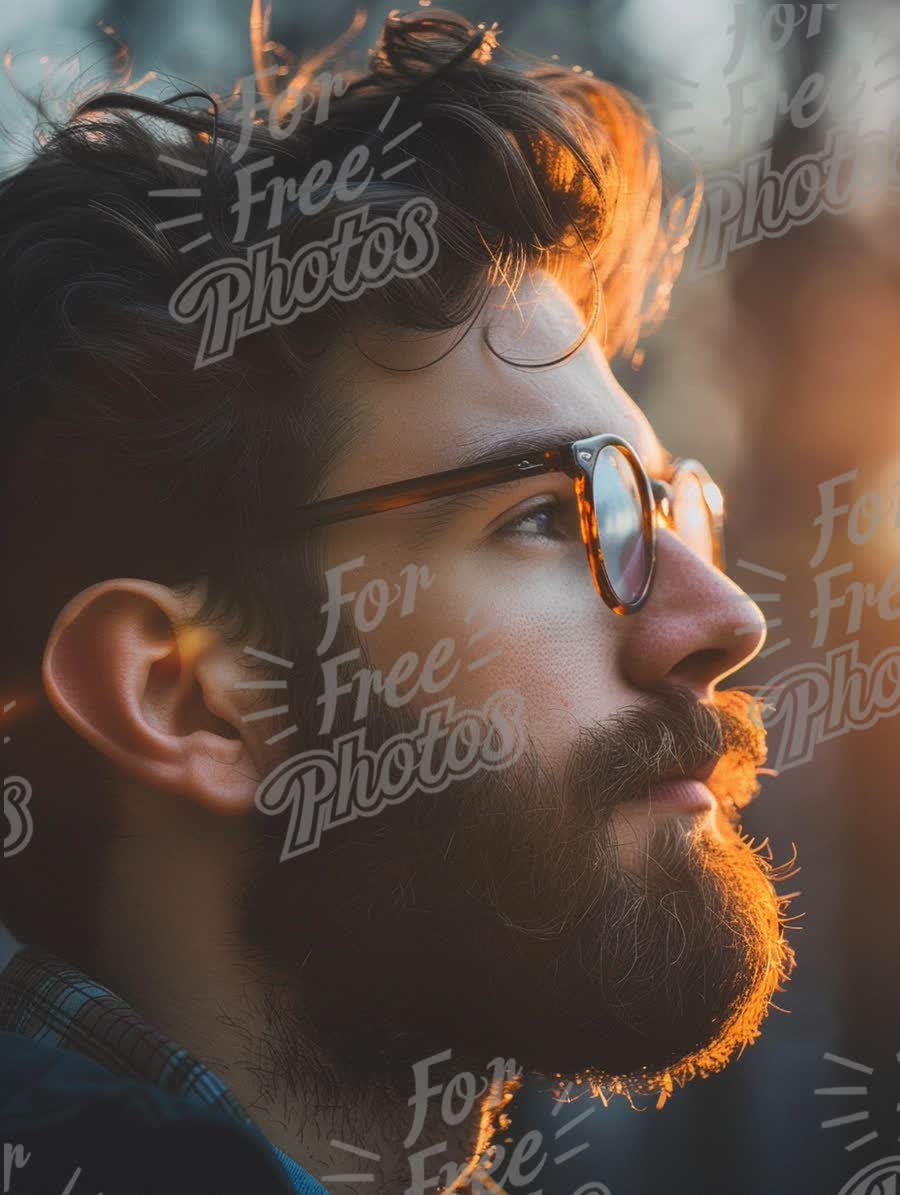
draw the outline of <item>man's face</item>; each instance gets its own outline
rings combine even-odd
[[[507,766],[472,769],[431,794],[421,792],[324,834],[317,850],[268,869],[250,896],[253,931],[280,970],[298,975],[304,1011],[338,1050],[364,1067],[373,1053],[401,1063],[446,1048],[482,1064],[499,1053],[542,1071],[613,1073],[713,1068],[753,1035],[788,961],[773,891],[764,867],[736,833],[736,809],[753,793],[762,740],[741,698],[713,699],[714,686],[761,646],[763,619],[746,595],[667,530],[659,530],[655,589],[639,614],[618,617],[601,601],[590,575],[569,477],[552,473],[336,525],[326,531],[326,565],[343,628],[333,639],[323,611],[320,693],[331,692],[310,715],[303,751],[363,727],[372,752],[395,734],[415,735],[423,709],[452,697],[454,710],[484,711],[497,693],[512,691],[521,738]],[[478,455],[500,457],[535,438],[550,445],[596,433],[616,433],[634,445],[651,477],[666,478],[668,456],[592,341],[561,365],[532,371],[498,358],[484,340],[485,317],[493,345],[513,359],[550,360],[575,339],[578,319],[561,290],[544,278],[536,292],[520,292],[529,330],[518,307],[494,308],[442,359],[432,363],[458,336],[365,338],[341,366],[341,393],[360,413],[354,448],[331,469],[325,497],[451,469]],[[669,775],[706,776],[725,754],[707,789],[698,781],[659,787]]]

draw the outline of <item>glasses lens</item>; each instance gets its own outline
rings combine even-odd
[[[643,504],[637,478],[629,457],[618,447],[609,444],[598,453],[593,476],[593,493],[599,541],[608,580],[618,599],[624,605],[631,605],[639,599],[645,588],[649,565],[649,556],[643,533]]]
[[[681,470],[676,476],[673,487],[673,515],[675,531],[682,540],[703,559],[715,565],[718,561],[718,533],[712,508],[721,509],[721,495],[714,483],[689,470]]]

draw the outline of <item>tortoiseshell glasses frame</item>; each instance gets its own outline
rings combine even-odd
[[[697,460],[685,459],[674,462],[670,481],[651,480],[636,450],[623,438],[613,434],[602,434],[551,447],[540,453],[523,452],[480,464],[413,478],[315,502],[300,508],[290,519],[292,531],[307,530],[541,474],[561,472],[573,479],[582,535],[595,588],[611,610],[620,615],[635,613],[645,604],[651,592],[656,563],[656,529],[665,526],[690,542],[679,522],[680,491],[688,496],[688,515],[701,514],[704,521],[700,544],[691,544],[715,566],[724,570],[724,513],[721,493],[703,466]],[[597,515],[594,479],[596,465],[607,448],[618,450],[630,468],[640,506],[640,527],[643,544],[643,577],[627,598],[618,592],[607,567]]]

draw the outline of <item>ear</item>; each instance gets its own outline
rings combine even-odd
[[[222,815],[252,810],[261,771],[252,756],[253,743],[234,696],[240,674],[240,655],[208,628],[190,621],[190,610],[184,599],[165,586],[140,580],[115,579],[92,586],[73,598],[56,618],[44,652],[43,677],[50,702],[65,721],[128,776],[149,787],[183,795]]]

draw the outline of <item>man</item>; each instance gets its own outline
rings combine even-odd
[[[266,104],[238,115],[113,93],[86,103],[0,195],[6,359],[4,509],[12,510],[4,594],[17,714],[8,759],[32,795],[33,841],[5,864],[0,909],[22,948],[0,976],[4,1135],[21,1149],[11,1191],[53,1164],[101,1190],[321,1190],[361,1191],[518,1189],[541,1165],[485,1152],[521,1076],[583,1077],[595,1091],[660,1092],[718,1069],[753,1038],[792,962],[770,867],[739,834],[738,811],[755,792],[763,738],[746,695],[715,691],[764,641],[761,612],[721,571],[721,495],[697,462],[674,463],[610,371],[609,358],[635,346],[652,277],[664,303],[690,219],[661,229],[662,185],[650,128],[628,100],[606,84],[550,68],[522,71],[502,57],[493,32],[439,13],[388,18],[368,73],[309,96],[309,71],[276,93],[259,36],[256,65]]]

